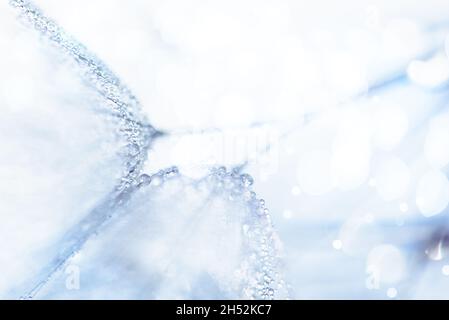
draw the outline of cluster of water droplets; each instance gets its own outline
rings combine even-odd
[[[141,111],[141,106],[138,100],[131,92],[109,68],[83,45],[67,33],[53,21],[44,15],[37,6],[26,0],[10,0],[10,4],[14,7],[22,24],[27,27],[35,30],[42,41],[49,47],[54,49],[52,53],[66,65],[72,68],[82,81],[86,87],[91,89],[92,108],[99,111],[98,113],[104,116],[106,122],[112,125],[121,144],[118,157],[123,163],[123,171],[117,182],[114,190],[76,225],[59,241],[61,249],[55,258],[45,267],[37,278],[37,282],[24,298],[32,298],[65,264],[84,244],[91,236],[96,234],[101,226],[114,215],[114,211],[128,198],[147,158],[148,150],[152,142],[160,133],[151,126]]]
[[[289,295],[289,289],[284,280],[281,272],[282,268],[280,256],[281,252],[280,243],[279,239],[274,229],[269,212],[265,205],[265,200],[257,198],[256,193],[252,190],[253,178],[247,174],[242,174],[237,170],[233,170],[227,171],[225,167],[221,167],[213,169],[208,179],[212,184],[215,192],[223,195],[230,201],[241,203],[245,206],[246,215],[243,219],[242,224],[242,231],[245,242],[243,246],[245,251],[243,260],[240,268],[236,273],[237,278],[241,280],[241,297],[247,299],[286,299]]]
[[[253,179],[250,175],[240,173],[238,169],[228,170],[224,167],[212,168],[210,173],[202,179],[188,183],[199,190],[208,190],[209,196],[220,198],[227,202],[233,203],[240,207],[244,213],[242,217],[235,217],[231,211],[228,218],[239,220],[243,242],[241,249],[242,260],[239,267],[234,273],[234,280],[232,284],[222,284],[226,290],[236,293],[243,299],[284,299],[289,297],[289,288],[284,280],[282,272],[281,245],[272,223],[269,211],[266,207],[264,199],[258,199],[256,194],[252,189]],[[148,186],[154,188],[163,187],[164,183],[175,178],[188,179],[182,176],[177,167],[171,167],[151,175],[143,174],[138,178],[137,188],[144,188]]]
[[[53,21],[41,13],[38,7],[26,0],[10,0],[10,4],[18,11],[19,19],[27,26],[35,29],[43,40],[47,41],[50,45],[56,48],[60,58],[64,59],[66,63],[71,64],[87,86],[92,88],[97,95],[97,104],[102,106],[108,113],[109,119],[118,124],[118,134],[126,140],[125,144],[122,149],[122,156],[124,160],[124,173],[120,183],[117,187],[119,192],[128,187],[139,174],[147,155],[147,151],[153,138],[160,134],[147,121],[141,112],[140,103],[132,93],[108,67],[82,44],[68,34]]]
[[[166,180],[170,179],[179,175],[179,171],[177,167],[175,166],[169,168],[161,170],[156,173],[152,175],[144,174],[140,175],[137,181],[137,186],[140,188],[151,184],[153,186],[159,186],[165,182]]]
[[[126,141],[121,150],[121,157],[124,162],[124,171],[114,191],[59,241],[61,249],[57,256],[45,267],[35,281],[30,292],[23,298],[34,298],[39,292],[83,246],[90,237],[97,235],[106,222],[116,215],[132,198],[135,191],[146,187],[155,188],[161,187],[168,181],[181,175],[176,167],[165,169],[152,175],[142,174],[142,168],[147,156],[147,152],[153,139],[161,134],[150,125],[142,114],[139,102],[126,86],[122,84],[118,77],[111,72],[108,67],[85,47],[66,33],[53,21],[43,15],[38,8],[26,0],[10,0],[11,5],[18,11],[20,19],[28,26],[38,31],[39,36],[56,48],[60,57],[69,62],[96,96],[99,106],[104,107],[111,123],[118,124],[117,134]],[[198,181],[192,181],[192,185],[205,187],[214,195],[238,204],[244,208],[245,215],[243,219],[241,232],[244,240],[241,265],[238,270],[235,270],[235,283],[223,286],[231,286],[233,292],[239,292],[241,298],[262,299],[288,298],[288,288],[279,272],[281,266],[279,241],[273,227],[268,210],[263,200],[257,198],[251,187],[253,183],[252,177],[237,170],[228,171],[223,167],[213,169],[208,176]]]

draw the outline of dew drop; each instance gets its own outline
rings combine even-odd
[[[248,187],[252,185],[254,182],[253,178],[249,175],[247,174],[243,174],[241,177],[241,181],[244,187]]]
[[[138,181],[138,185],[141,186],[150,184],[152,180],[151,176],[150,176],[146,174],[143,174],[139,176]]]

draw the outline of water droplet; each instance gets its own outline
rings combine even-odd
[[[138,181],[138,185],[141,186],[150,184],[152,180],[151,176],[150,176],[146,174],[143,174],[139,176]]]
[[[171,178],[178,175],[179,173],[179,171],[177,167],[175,166],[170,168],[169,168],[164,171],[164,176],[167,178]]]
[[[396,288],[389,288],[387,291],[387,295],[388,297],[393,299],[394,298],[396,297],[398,293]]]
[[[241,174],[241,181],[244,187],[248,187],[252,185],[254,182],[253,178],[251,176],[247,174],[243,174],[242,176]]]
[[[227,172],[225,167],[220,167],[215,170],[216,175],[220,177],[226,175]]]
[[[127,146],[127,147],[129,155],[134,156],[138,155],[140,150],[139,144],[138,146],[136,143],[133,143]]]

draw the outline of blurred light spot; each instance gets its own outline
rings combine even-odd
[[[442,268],[442,274],[446,276],[449,276],[449,265],[444,265]]]
[[[396,157],[392,157],[382,161],[377,168],[375,176],[376,182],[376,188],[378,193],[384,200],[389,201],[397,199],[403,196],[406,192],[408,188],[410,181],[410,171],[407,165],[400,159]]]
[[[434,117],[430,122],[429,129],[426,138],[424,146],[424,153],[427,160],[429,164],[437,168],[441,168],[445,166],[449,163],[449,114],[447,113]]]
[[[337,136],[333,142],[332,151],[331,165],[333,182],[342,190],[348,190],[353,189],[361,185],[368,178],[369,174],[371,154],[370,142],[371,130],[370,120],[368,115],[354,108],[349,108],[341,112]]]
[[[399,218],[396,219],[396,225],[400,227],[402,227],[405,223],[404,219],[399,217]]]
[[[404,202],[400,204],[399,207],[400,211],[405,213],[406,212],[409,210],[408,204]]]
[[[373,138],[374,143],[380,148],[385,150],[389,150],[396,146],[401,141],[408,129],[408,119],[407,115],[402,108],[389,104],[384,104],[376,106],[376,110],[374,116],[375,126]]]
[[[420,178],[416,192],[416,203],[421,213],[426,217],[430,217],[440,213],[445,209],[449,202],[449,182],[446,176],[441,171],[429,171]]]
[[[292,215],[292,211],[290,210],[284,210],[283,215],[284,218],[287,219],[291,219],[293,214]]]
[[[291,191],[292,195],[297,196],[301,194],[301,190],[298,186],[294,186]]]
[[[334,183],[342,190],[349,190],[354,189],[361,185],[365,181],[369,174],[371,153],[368,145],[351,145],[349,142],[348,144],[336,146],[335,151],[332,156],[332,175]]]
[[[333,248],[336,250],[341,250],[343,246],[342,241],[340,240],[334,240],[332,243]]]
[[[405,274],[405,260],[400,250],[396,247],[392,245],[379,245],[374,248],[369,252],[367,260],[367,265],[376,270],[379,277],[380,282],[389,284],[396,283],[400,281],[404,278]]]
[[[394,298],[397,296],[397,292],[398,293],[396,288],[392,287],[391,289],[390,287],[387,291],[387,295],[388,297],[393,299]]]
[[[411,62],[408,67],[407,70],[408,77],[414,82],[420,85],[428,87],[437,87],[442,85],[449,80],[449,62],[447,57],[442,54],[438,54],[427,61],[422,61],[416,60]]]
[[[343,252],[349,255],[354,255],[361,254],[365,252],[371,248],[379,241],[376,237],[377,236],[368,230],[372,227],[373,218],[368,215],[356,215],[347,219],[340,229],[338,234],[338,238],[344,243]]]

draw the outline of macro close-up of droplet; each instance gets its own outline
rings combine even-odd
[[[286,0],[205,1],[159,0],[10,0],[0,3],[0,275],[0,299],[47,300],[281,300],[300,299],[353,300],[449,299],[449,175],[449,4],[442,0],[416,1],[349,1],[338,3],[327,0],[313,2]]]

